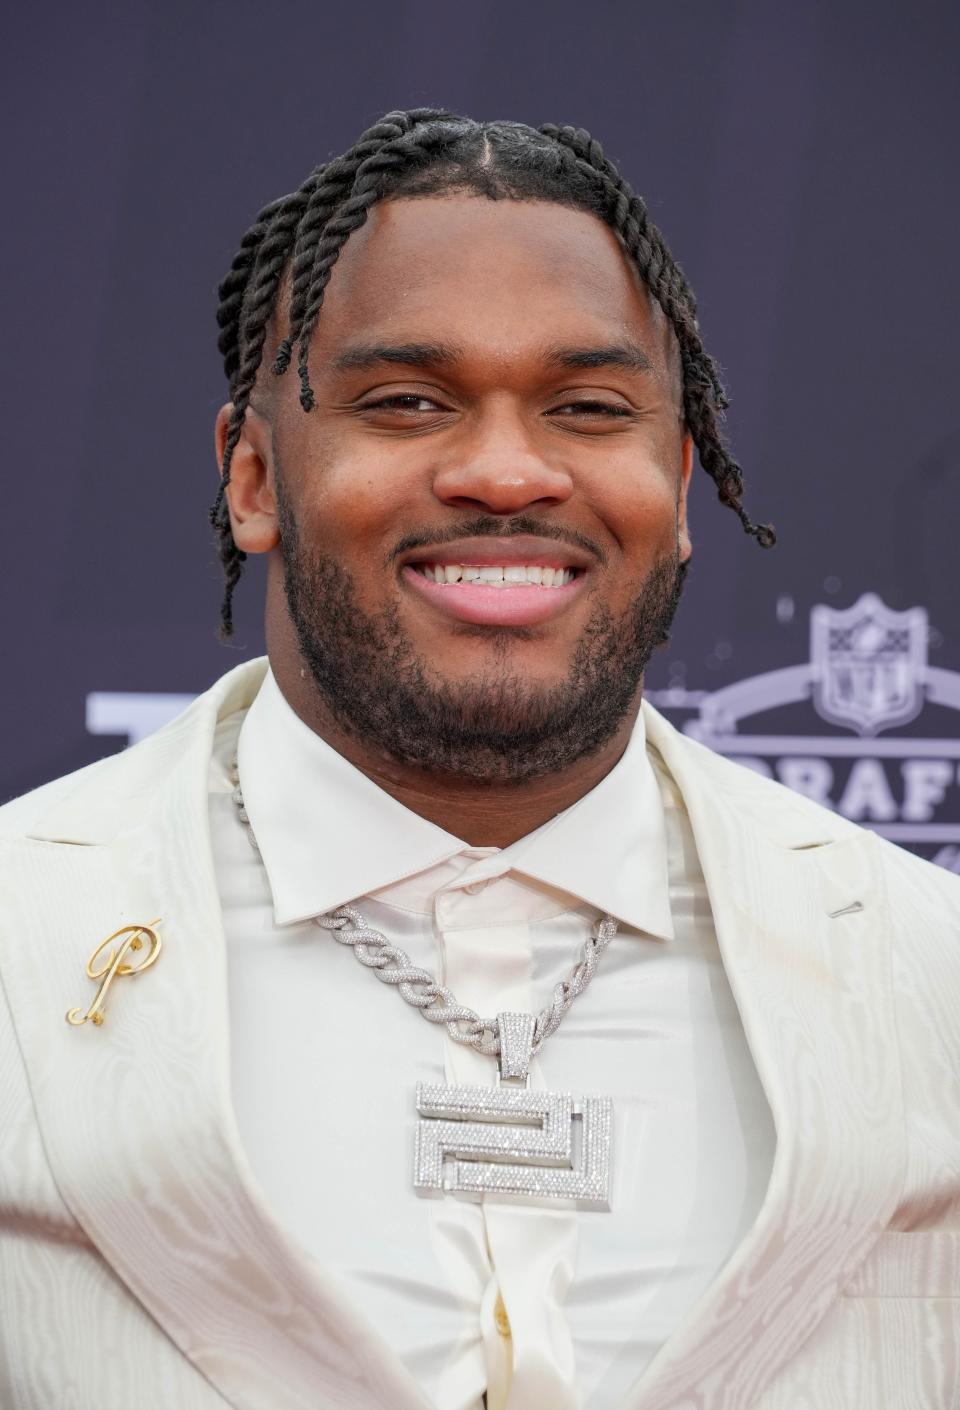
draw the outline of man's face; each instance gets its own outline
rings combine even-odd
[[[333,272],[309,356],[316,409],[303,415],[293,374],[268,389],[285,584],[283,608],[295,623],[300,650],[328,705],[346,728],[376,737],[387,753],[413,759],[423,730],[433,733],[424,758],[475,776],[522,776],[563,765],[574,746],[559,736],[579,731],[582,753],[607,737],[635,699],[646,658],[668,628],[689,551],[684,507],[692,454],[679,417],[679,382],[669,330],[627,262],[612,232],[593,216],[554,204],[451,196],[381,202],[347,243]],[[486,765],[439,741],[457,731],[477,745],[483,730]],[[390,691],[401,693],[399,722],[388,723]],[[365,682],[372,701],[350,710]],[[535,763],[536,736],[551,755]],[[274,573],[272,611],[280,610]]]

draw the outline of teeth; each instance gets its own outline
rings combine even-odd
[[[425,563],[414,565],[427,579],[443,585],[460,582],[481,582],[486,585],[501,588],[516,585],[534,585],[546,587],[562,586],[572,581],[575,575],[575,570],[558,568],[512,564],[501,566],[487,565],[433,564]]]

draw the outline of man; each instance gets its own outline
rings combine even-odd
[[[641,700],[644,665],[668,633],[691,551],[686,502],[694,451],[749,533],[772,544],[741,506],[742,479],[716,431],[724,394],[697,331],[692,295],[642,204],[583,130],[475,122],[426,110],[391,115],[256,220],[221,289],[221,345],[232,395],[216,421],[222,487],[212,513],[226,572],[223,633],[245,554],[267,553],[267,662],[239,666],[151,740],[4,808],[2,974],[10,1021],[3,1024],[4,1404],[304,1410],[308,1407],[709,1410],[943,1410],[960,1402],[960,896],[957,880],[684,739]]]

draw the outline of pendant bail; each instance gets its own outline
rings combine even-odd
[[[498,1058],[500,1080],[509,1079],[528,1081],[535,1027],[535,1017],[527,1013],[506,1011],[497,1015],[500,1050]]]

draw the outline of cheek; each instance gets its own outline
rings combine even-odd
[[[632,561],[651,559],[674,547],[676,540],[677,512],[677,480],[673,473],[649,470],[640,475],[633,466],[633,473],[609,474],[594,490],[594,506],[625,556]]]
[[[311,543],[324,552],[370,552],[372,548],[396,536],[410,488],[373,446],[361,451],[330,431],[299,436],[282,459],[284,475],[294,496],[302,531]]]

